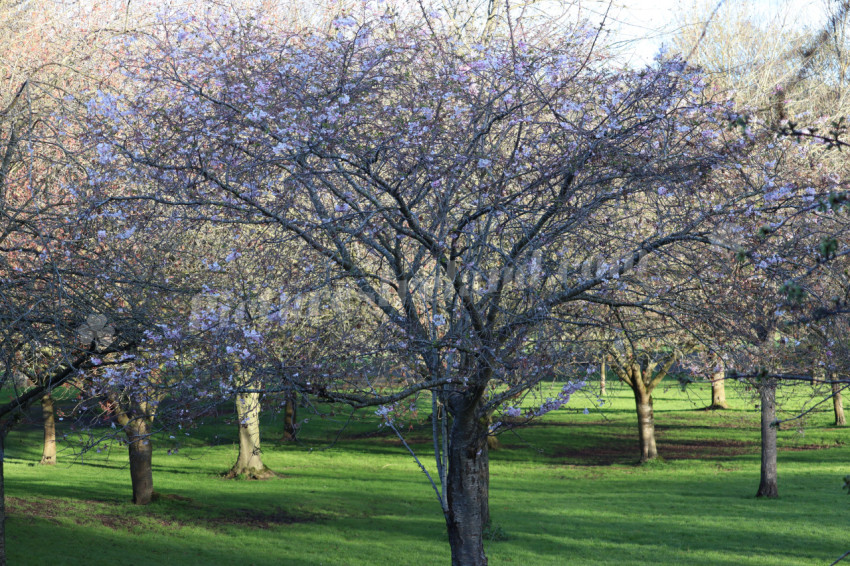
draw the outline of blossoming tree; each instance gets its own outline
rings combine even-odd
[[[340,314],[333,321],[361,331],[345,332],[308,362],[288,367],[288,378],[300,391],[358,407],[374,406],[389,425],[405,399],[431,395],[436,469],[433,485],[445,515],[454,564],[486,564],[482,531],[490,519],[488,436],[498,430],[503,416],[535,416],[561,407],[581,384],[572,381],[540,407],[521,406],[515,399],[543,380],[564,373],[564,360],[573,354],[577,329],[590,304],[632,305],[653,294],[652,283],[637,285],[633,268],[648,259],[661,264],[678,245],[710,245],[716,216],[731,213],[735,200],[705,185],[706,172],[724,168],[744,146],[726,127],[725,108],[710,101],[699,74],[677,59],[638,72],[616,73],[606,69],[594,48],[595,33],[581,26],[556,30],[506,21],[484,45],[444,22],[439,10],[400,18],[381,4],[367,4],[357,16],[344,15],[316,27],[294,29],[243,14],[238,19],[223,12],[207,18],[172,13],[117,61],[126,83],[114,92],[96,92],[89,106],[92,139],[102,152],[104,182],[135,186],[135,198],[187,208],[211,222],[233,221],[277,231],[281,247],[294,237],[309,251],[302,263],[324,273]],[[368,304],[377,323],[367,332],[343,305],[353,295]]]

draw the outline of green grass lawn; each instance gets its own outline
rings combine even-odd
[[[501,435],[501,448],[491,454],[491,511],[494,523],[508,538],[486,543],[491,564],[694,564],[763,565],[828,564],[850,548],[850,498],[841,490],[843,475],[850,473],[850,447],[844,444],[850,431],[832,428],[830,403],[808,415],[802,429],[797,422],[784,425],[779,434],[779,500],[755,500],[759,476],[758,417],[751,394],[728,390],[731,411],[715,412],[697,410],[708,403],[708,387],[700,384],[683,392],[673,384],[655,395],[659,448],[666,461],[641,467],[633,465],[638,456],[635,419],[630,392],[614,383],[601,410],[594,395],[577,395],[568,406],[527,427]],[[220,476],[235,461],[235,426],[208,422],[172,440],[165,432],[156,441],[153,482],[161,497],[145,509],[131,505],[126,449],[116,445],[75,458],[69,448],[59,454],[60,464],[53,469],[35,465],[40,456],[40,432],[35,425],[14,431],[8,439],[6,470],[9,564],[94,565],[202,564],[206,565],[353,564],[444,564],[450,561],[443,520],[431,486],[394,436],[377,433],[377,419],[363,410],[333,443],[347,414],[311,419],[302,433],[300,445],[275,443],[282,434],[282,422],[271,417],[265,428],[264,460],[280,476],[266,481],[223,480]],[[423,427],[414,426],[409,438],[425,464],[434,467]],[[805,405],[809,388],[783,391],[786,417]],[[166,454],[178,441],[182,444],[177,454]]]

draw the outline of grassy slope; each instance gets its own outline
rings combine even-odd
[[[576,398],[568,407],[534,425],[500,437],[504,448],[492,454],[491,507],[494,522],[508,534],[509,540],[488,542],[491,564],[827,564],[850,548],[845,529],[850,515],[850,500],[841,490],[841,478],[849,471],[850,447],[842,445],[848,431],[829,428],[830,412],[812,413],[802,434],[795,424],[780,433],[780,500],[754,500],[759,471],[757,418],[751,397],[730,392],[731,411],[716,413],[693,410],[706,403],[704,385],[683,393],[672,387],[655,395],[660,451],[669,458],[662,464],[634,467],[637,452],[634,419],[628,392],[614,387],[607,411],[583,414],[580,409],[594,406],[593,398]],[[145,509],[129,504],[129,480],[124,449],[117,446],[69,466],[72,456],[64,451],[55,470],[32,465],[40,456],[38,429],[16,431],[8,440],[6,475],[9,500],[8,543],[11,564],[222,564],[409,564],[448,563],[448,551],[441,514],[428,482],[393,437],[351,438],[376,429],[375,421],[368,418],[351,426],[336,445],[326,448],[338,428],[336,423],[317,419],[303,432],[304,446],[265,444],[265,462],[283,476],[263,482],[227,481],[218,476],[233,463],[236,448],[217,439],[234,437],[231,425],[206,425],[191,432],[179,454],[168,456],[164,450],[175,441],[162,436],[154,461],[156,490],[165,496]],[[280,422],[266,426],[269,439],[280,434]],[[428,444],[414,444],[429,467]],[[799,396],[787,408],[799,406]],[[425,439],[415,431],[412,440]]]

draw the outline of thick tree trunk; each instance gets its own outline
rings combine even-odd
[[[725,370],[720,370],[713,375],[711,383],[712,397],[712,401],[709,409],[719,410],[720,409],[728,409],[725,392]]]
[[[45,465],[56,465],[56,459],[55,415],[54,404],[53,398],[48,394],[41,399],[42,409],[44,436],[43,443],[43,455],[40,464]]]
[[[834,382],[836,376],[832,376],[833,383],[831,385],[833,396],[833,404],[835,420],[835,426],[846,426],[846,421],[843,406],[841,391],[841,384]]]
[[[291,392],[287,394],[284,415],[284,436],[283,440],[288,441],[292,441],[296,440],[297,430],[297,399],[294,393]]]
[[[150,424],[145,418],[137,418],[129,421],[125,428],[126,433],[128,437],[129,459],[133,497],[133,503],[137,505],[146,505],[151,502],[153,494],[152,463],[152,446]]]
[[[447,476],[447,495],[448,511],[446,519],[453,566],[486,566],[487,560],[483,545],[483,529],[489,522],[489,460],[486,417],[479,415],[477,405],[454,412],[449,441],[449,468]]]
[[[638,422],[641,456],[640,462],[645,463],[658,457],[655,435],[653,404],[651,394],[639,388],[633,388],[635,397]]]
[[[239,421],[239,454],[236,462],[228,475],[231,477],[244,476],[251,478],[265,477],[267,470],[262,461],[260,443],[260,435],[259,422],[260,408],[259,393],[244,393],[238,395],[236,404]]]
[[[600,370],[600,396],[606,396],[607,391],[606,390],[606,364],[604,358],[601,363]]]
[[[774,498],[778,497],[777,470],[777,428],[774,424],[776,420],[776,407],[775,403],[776,383],[772,380],[761,383],[759,388],[761,404],[761,474],[757,497],[763,497]]]

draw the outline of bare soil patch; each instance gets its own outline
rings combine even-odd
[[[226,511],[217,509],[214,510],[187,497],[175,494],[158,494],[158,499],[163,499],[187,503],[201,516],[183,516],[155,507],[145,507],[146,514],[140,516],[123,513],[121,503],[97,501],[70,501],[58,499],[24,499],[16,497],[6,497],[6,510],[9,517],[21,517],[28,520],[41,519],[60,525],[63,518],[80,525],[98,524],[110,529],[132,532],[145,527],[143,520],[148,518],[155,523],[168,528],[181,528],[189,526],[198,526],[216,529],[227,526],[232,526],[267,529],[273,526],[316,521],[316,517],[291,514],[279,506],[271,510],[239,509]]]

